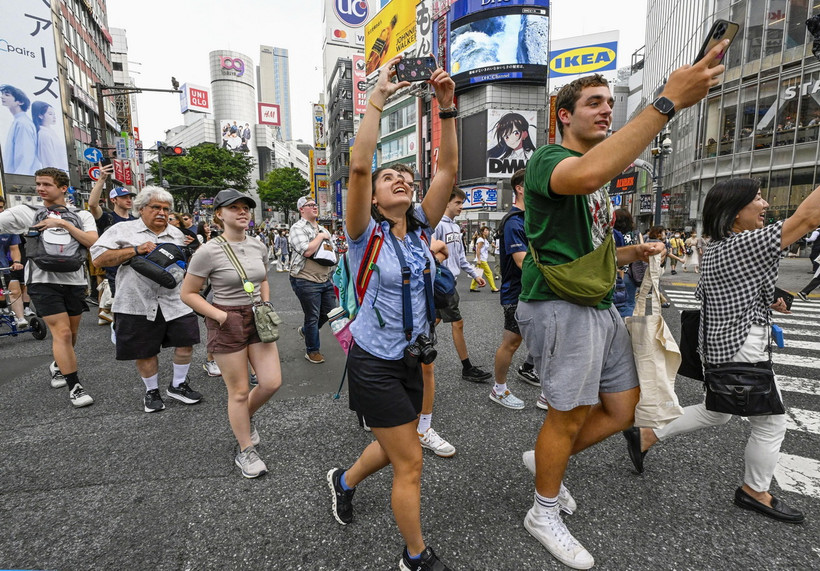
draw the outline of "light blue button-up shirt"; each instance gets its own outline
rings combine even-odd
[[[379,271],[374,271],[364,297],[364,302],[350,328],[357,345],[376,357],[388,360],[397,360],[402,358],[408,343],[403,330],[402,309],[401,265],[395,252],[393,240],[389,236],[389,223],[381,222],[385,240],[376,263]],[[429,334],[423,272],[428,258],[433,276],[435,263],[429,248],[421,239],[417,246],[408,235],[403,241],[397,239],[411,272],[411,292],[413,323],[413,339],[420,334]],[[367,228],[357,240],[352,240],[348,234],[350,272],[357,276],[366,247],[376,223],[372,218]],[[423,225],[427,225],[427,218],[419,205],[415,211],[415,216]],[[386,325],[381,328],[374,304]],[[419,235],[422,230],[415,230]]]

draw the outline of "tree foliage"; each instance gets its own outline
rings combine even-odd
[[[285,224],[290,224],[290,213],[295,211],[298,199],[306,194],[309,188],[309,181],[305,179],[297,168],[286,167],[272,170],[266,176],[264,180],[257,181],[257,190],[261,199],[272,207],[274,211],[285,213]]]
[[[199,196],[212,197],[220,190],[231,187],[246,193],[250,187],[250,174],[254,168],[254,161],[249,155],[234,152],[211,143],[204,143],[197,146],[189,148],[186,156],[176,157],[162,157],[162,176],[169,184],[168,190],[173,195],[178,209],[193,212]],[[154,184],[159,184],[159,166],[157,162],[151,162],[147,167],[154,179]]]

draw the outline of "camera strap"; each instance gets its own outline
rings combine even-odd
[[[403,328],[405,336],[408,342],[412,339],[413,327],[411,292],[411,273],[398,239],[390,232],[389,232],[398,260],[401,266],[402,278],[402,312]],[[424,273],[424,281],[425,299],[428,321],[433,323],[435,319],[435,311],[433,303],[432,277],[430,269],[430,265],[429,256],[426,255],[427,250],[422,245],[417,235],[413,232],[409,232],[410,240],[425,253],[426,262]]]

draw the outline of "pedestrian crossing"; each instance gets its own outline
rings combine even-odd
[[[771,358],[776,366],[787,367],[789,372],[800,376],[777,375],[777,381],[781,391],[808,395],[809,399],[800,399],[805,404],[816,404],[818,410],[795,407],[787,408],[787,440],[790,433],[808,434],[820,439],[820,344],[817,340],[820,333],[820,304],[796,300],[792,304],[791,314],[774,313],[772,320],[784,329],[785,347],[776,349]],[[775,478],[782,489],[820,499],[820,458],[811,458],[782,452],[775,473]],[[700,303],[694,297],[694,288],[688,289],[664,289],[665,293],[675,309],[699,309]]]

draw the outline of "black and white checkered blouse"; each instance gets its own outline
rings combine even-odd
[[[774,291],[779,269],[783,220],[762,229],[735,234],[722,240],[712,240],[705,251],[700,265],[701,277],[694,296],[702,302],[707,299],[701,310],[701,327],[699,333],[699,350],[704,361],[711,364],[729,363],[742,346],[753,324],[765,326],[770,323],[771,313],[770,307],[774,300]],[[703,324],[705,316],[706,324],[708,354],[704,354]]]

